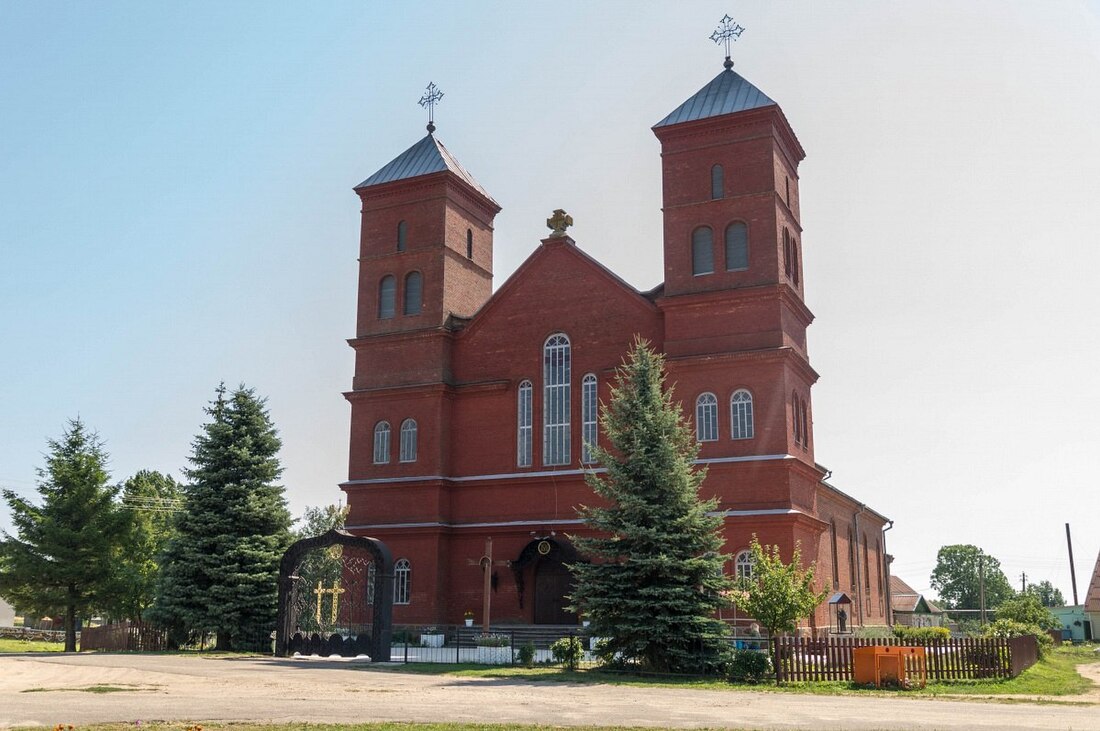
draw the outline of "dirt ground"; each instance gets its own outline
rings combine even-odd
[[[353,663],[323,660],[91,654],[61,655],[0,655],[0,726],[75,724],[115,721],[192,720],[314,721],[319,722],[412,721],[506,722],[563,725],[595,724],[680,728],[827,729],[1100,729],[1100,690],[1054,704],[1027,702],[1000,703],[896,697],[825,696],[540,682],[511,679],[476,679],[365,670]],[[1100,682],[1100,664],[1086,670]]]

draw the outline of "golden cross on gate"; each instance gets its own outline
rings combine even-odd
[[[345,592],[345,589],[341,588],[338,581],[334,580],[332,589],[323,589],[323,582],[318,581],[317,586],[313,593],[317,594],[317,601],[315,618],[319,626],[321,622],[322,604],[324,594],[332,594],[332,601],[330,617],[330,624],[335,624],[337,619],[339,595]]]

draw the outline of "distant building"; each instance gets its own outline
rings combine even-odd
[[[927,600],[919,593],[897,576],[890,576],[890,598],[894,624],[917,627],[934,626],[944,626],[946,622],[946,616],[943,610],[933,603]]]
[[[595,466],[588,444],[607,444],[598,424],[598,404],[610,399],[615,370],[637,335],[667,355],[668,376],[701,444],[697,464],[708,469],[702,497],[719,497],[730,573],[751,574],[750,539],[779,546],[787,558],[800,543],[805,562],[816,561],[819,588],[851,596],[848,626],[889,625],[884,530],[888,518],[827,482],[829,471],[815,461],[811,390],[818,377],[809,360],[806,331],[814,317],[804,301],[798,165],[805,153],[779,105],[728,66],[653,128],[661,146],[664,227],[642,241],[620,240],[636,257],[662,258],[665,281],[652,290],[638,291],[589,256],[565,231],[573,220],[558,210],[547,224],[554,230],[496,292],[492,292],[493,220],[500,207],[431,132],[355,188],[362,204],[357,332],[349,342],[357,354],[351,404],[348,530],[385,540],[395,557],[394,620],[399,623],[456,623],[483,604],[483,565],[491,568],[493,621],[540,624],[578,624],[569,606],[570,564],[580,560],[569,536],[588,534],[576,507],[597,501],[584,476]],[[824,630],[832,621],[824,602],[810,619],[811,627]],[[608,185],[632,185],[621,171],[608,171]],[[494,555],[480,560],[490,537]]]

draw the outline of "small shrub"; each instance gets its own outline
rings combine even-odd
[[[533,642],[528,641],[519,648],[518,653],[518,660],[523,666],[528,668],[533,667],[536,653],[536,649]]]
[[[945,627],[911,627],[900,625],[895,625],[893,629],[894,636],[903,641],[920,642],[925,642],[947,640],[951,638],[951,633],[949,629]]]
[[[736,650],[733,655],[729,665],[728,677],[731,682],[740,682],[757,683],[762,682],[772,669],[772,663],[767,653],[751,650]]]
[[[1048,633],[1035,624],[1027,624],[1010,619],[999,619],[986,626],[982,636],[1008,638],[1030,635],[1036,636],[1038,646],[1037,651],[1040,659],[1045,658],[1053,649],[1053,640]]]
[[[563,637],[551,644],[550,649],[553,656],[556,661],[562,664],[569,670],[575,670],[578,666],[584,652],[584,646],[581,640],[576,637]]]

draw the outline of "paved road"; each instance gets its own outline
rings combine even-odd
[[[540,682],[533,683],[517,679],[472,679],[366,670],[354,664],[328,661],[91,654],[65,656],[51,655],[0,655],[0,726],[147,720],[252,720],[329,722],[424,721],[507,722],[566,725],[587,724],[686,728],[717,727],[776,729],[1100,729],[1100,704],[1072,705],[1007,704],[894,697],[841,697]],[[98,694],[75,690],[97,684],[131,688],[125,692]]]

